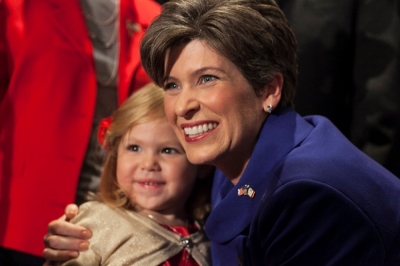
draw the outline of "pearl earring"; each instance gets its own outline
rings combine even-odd
[[[266,112],[270,114],[272,111],[272,105],[270,104],[268,104],[265,109]]]

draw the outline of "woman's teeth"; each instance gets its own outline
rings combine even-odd
[[[191,136],[197,135],[208,131],[213,129],[217,127],[217,123],[205,123],[205,124],[192,127],[185,127],[184,130],[186,135]]]

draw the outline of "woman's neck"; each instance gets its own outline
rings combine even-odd
[[[249,141],[238,146],[226,153],[226,155],[221,157],[218,161],[215,161],[214,166],[224,173],[235,186],[238,183],[246,168],[249,162],[253,152],[255,146],[258,139],[256,136],[252,141]]]
[[[215,166],[216,167],[228,177],[231,182],[235,185],[238,183],[250,159],[249,157],[247,160],[243,160],[243,158],[230,158],[230,160],[226,160],[220,163],[216,163]]]

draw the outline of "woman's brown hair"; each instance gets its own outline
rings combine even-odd
[[[165,59],[169,50],[193,40],[202,40],[218,53],[228,59],[236,66],[258,95],[279,71],[283,76],[284,81],[280,106],[292,106],[297,82],[297,61],[296,52],[297,46],[295,37],[284,15],[276,3],[272,0],[172,0],[163,5],[163,11],[152,23],[147,30],[142,40],[140,49],[142,64],[148,74],[158,86],[162,86],[165,73]]]

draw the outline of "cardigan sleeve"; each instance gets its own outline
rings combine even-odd
[[[140,266],[159,265],[180,252],[183,248],[180,244],[180,239],[178,235],[163,228],[153,221],[134,212],[120,208],[112,208],[103,203],[94,201],[90,201],[81,205],[79,214],[70,222],[91,229],[93,235],[90,241],[89,249],[80,253],[78,258],[66,262],[63,266],[82,265],[106,265],[110,266],[131,265]],[[203,242],[198,244],[204,244]]]
[[[277,190],[270,197],[264,201],[261,212],[256,217],[256,228],[258,239],[248,239],[249,253],[256,254],[261,261],[254,261],[251,254],[249,259],[256,265],[372,265],[383,265],[385,258],[385,244],[391,245],[382,241],[381,234],[384,229],[373,223],[365,213],[345,195],[331,187],[324,184],[312,181],[294,181],[284,185]]]

